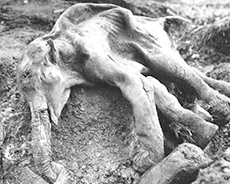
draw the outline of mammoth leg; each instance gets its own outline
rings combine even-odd
[[[35,164],[41,173],[43,175],[47,177],[52,183],[57,184],[67,184],[68,182],[68,176],[67,172],[63,166],[54,162],[52,162],[51,155],[52,154],[51,147],[50,139],[51,137],[51,126],[48,113],[48,110],[43,110],[38,112],[34,110],[33,104],[31,102],[30,105],[32,119],[31,121],[32,131],[32,146],[33,156]]]
[[[174,96],[168,92],[166,87],[156,79],[152,77],[147,77],[148,80],[153,84],[154,88],[155,99],[156,105],[160,111],[164,114],[165,117],[173,123],[174,123],[175,128],[181,128],[181,131],[180,129],[178,130],[184,133],[184,138],[186,138],[188,142],[189,141],[194,143],[199,146],[203,148],[207,145],[215,133],[218,128],[218,126],[208,122],[203,119],[198,115],[189,110],[183,108],[178,101],[175,96]]]
[[[154,73],[161,75],[166,78],[170,80],[179,81],[183,84],[189,87],[196,92],[197,97],[203,100],[207,106],[207,109],[213,117],[215,123],[223,125],[230,120],[230,99],[220,93],[212,88],[203,80],[201,76],[196,73],[181,57],[177,51],[172,49],[165,50],[155,47],[151,51],[147,51],[139,46],[136,46],[136,48],[139,53],[145,60],[151,68]]]
[[[193,71],[201,78],[211,87],[216,90],[217,90],[223,94],[224,94],[229,97],[230,97],[230,83],[220,80],[213,79],[209,77],[208,77],[200,71],[198,69],[194,68],[193,67]]]
[[[134,129],[137,139],[137,141],[140,146],[137,151],[133,154],[133,167],[137,170],[143,172],[145,171],[153,165],[163,159],[164,155],[164,148],[163,133],[159,123],[154,100],[154,91],[153,86],[147,79],[139,73],[135,73],[131,70],[122,68],[115,63],[110,61],[104,62],[100,59],[101,60],[97,62],[89,61],[85,68],[90,75],[94,78],[98,78],[118,87],[121,91],[124,97],[129,101],[132,106],[133,111],[134,115]],[[94,66],[96,62],[97,66]]]

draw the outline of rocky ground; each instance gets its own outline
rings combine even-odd
[[[91,88],[77,87],[72,90],[71,96],[61,115],[58,126],[52,126],[52,140],[53,160],[64,165],[68,169],[72,183],[85,184],[94,183],[123,184],[134,183],[140,178],[140,173],[135,172],[130,166],[131,162],[129,155],[130,146],[134,139],[132,132],[133,121],[132,112],[130,106],[117,89],[109,86],[105,85]],[[30,112],[27,104],[19,95],[16,83],[16,69],[23,50],[27,44],[36,38],[48,32],[62,12],[71,5],[81,1],[57,0],[1,0],[0,5],[0,184],[6,183],[13,184],[41,184],[47,184],[45,180],[41,178],[34,167],[29,144],[30,140]],[[226,0],[209,2],[202,0],[189,1],[183,0],[167,0],[163,1],[135,0],[116,1],[110,0],[82,0],[82,2],[105,2],[114,3],[130,9],[136,14],[154,17],[159,17],[169,15],[180,15],[190,20],[190,24],[177,25],[171,30],[178,46],[178,49],[187,63],[196,67],[209,76],[230,82],[230,66],[229,62],[230,34],[229,28],[230,22],[229,13],[230,3]],[[229,183],[230,173],[229,153],[225,151],[230,145],[230,122],[220,129],[206,149],[211,156],[215,156],[216,163],[200,172],[196,184],[206,181],[206,183]],[[185,184],[189,180],[179,181]],[[166,148],[168,154],[172,150]]]

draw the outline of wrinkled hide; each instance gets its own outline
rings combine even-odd
[[[209,122],[212,118],[205,110],[201,108],[208,120],[202,118],[199,114],[183,108],[175,97],[169,93],[162,83],[151,76],[162,76],[171,81],[179,81],[194,90],[198,97],[213,107],[220,103],[227,108],[230,101],[208,86],[203,75],[191,69],[184,61],[175,48],[171,37],[168,32],[171,23],[176,20],[187,21],[179,17],[168,17],[155,19],[133,15],[129,10],[114,5],[104,4],[77,4],[66,10],[57,21],[50,33],[31,42],[26,50],[18,67],[18,83],[19,89],[29,103],[32,115],[32,140],[34,159],[40,170],[51,182],[60,183],[66,183],[68,177],[64,167],[51,161],[50,134],[50,125],[49,118],[56,124],[69,95],[71,87],[77,85],[86,85],[91,86],[100,83],[106,83],[119,88],[122,94],[131,104],[135,120],[134,129],[139,147],[133,150],[132,156],[134,169],[143,173],[163,159],[164,155],[164,136],[158,118],[156,107],[178,128],[178,134],[185,132],[187,140],[201,147],[205,147],[219,127]],[[226,121],[230,117],[219,108]]]
[[[106,58],[110,62],[119,66],[123,70],[145,73],[150,73],[149,61],[152,55],[158,55],[162,52],[173,52],[174,48],[171,38],[164,30],[168,30],[170,24],[169,20],[177,19],[177,17],[172,17],[157,19],[153,19],[145,17],[133,16],[130,11],[113,5],[78,4],[70,8],[65,12],[61,16],[57,21],[52,31],[47,35],[32,42],[25,53],[21,62],[18,68],[18,75],[19,87],[28,100],[32,101],[36,104],[38,109],[45,109],[49,107],[52,117],[52,119],[55,123],[61,111],[68,98],[70,86],[78,84],[88,84],[100,81],[110,82],[113,86],[112,81],[108,81],[101,76],[97,77],[89,71],[85,70],[88,66],[88,58]]]

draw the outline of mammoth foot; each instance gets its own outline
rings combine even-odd
[[[218,94],[214,95],[213,96],[211,100],[208,104],[207,107],[208,105],[207,109],[212,116],[213,118],[213,122],[221,126],[225,125],[230,119],[230,99],[227,97],[221,94],[216,93]]]
[[[212,160],[198,147],[192,144],[188,143],[184,143],[180,145],[169,155],[156,165],[154,166],[142,176],[138,184],[159,184],[180,183],[182,182],[178,180],[178,178],[182,178],[184,175],[183,179],[187,179],[184,177],[188,176],[190,176],[186,178],[191,181],[191,174],[192,174],[199,169],[206,166],[212,162]]]
[[[196,75],[198,77],[204,82],[202,86],[206,86],[205,89],[200,90],[200,98],[205,102],[201,105],[211,114],[214,123],[220,125],[218,126],[222,126],[227,123],[230,119],[230,101],[229,96],[230,98],[230,92],[229,88],[230,84],[227,82],[210,78],[211,77],[208,77],[197,69],[192,67],[191,66],[191,71],[193,71]],[[200,88],[202,88],[201,85]]]

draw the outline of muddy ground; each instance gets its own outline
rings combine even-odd
[[[133,118],[130,104],[123,98],[118,89],[105,85],[91,88],[77,87],[73,88],[71,96],[60,117],[58,126],[52,126],[52,140],[53,160],[64,165],[69,171],[72,183],[85,184],[114,183],[121,184],[135,183],[141,175],[131,168],[131,162],[129,153],[134,137],[132,133],[133,127]],[[1,0],[0,5],[0,149],[0,184],[7,183],[11,184],[48,183],[41,178],[34,167],[29,145],[31,128],[30,127],[30,112],[27,104],[19,94],[16,83],[16,68],[21,56],[22,52],[26,45],[36,38],[49,32],[57,19],[66,8],[79,1],[43,0]],[[178,14],[190,20],[191,24],[175,26],[172,32],[178,46],[178,49],[188,64],[196,67],[213,78],[222,79],[230,82],[229,47],[230,33],[229,28],[230,20],[229,15],[230,3],[226,0],[209,2],[202,0],[189,1],[183,0],[170,0],[160,1],[140,0],[136,1],[130,0],[123,1],[101,0],[95,0],[90,2],[112,2],[130,9],[136,14],[154,17]],[[230,146],[229,136],[230,132],[230,124],[220,128],[209,147],[213,155],[219,155]],[[208,171],[213,178],[224,183],[228,181],[230,174],[218,168],[214,173],[215,166]],[[180,184],[189,183],[196,178],[191,177],[180,181]],[[171,151],[171,147],[166,147],[167,154]],[[224,162],[226,167],[230,168],[228,162]],[[225,178],[221,177],[224,172]],[[226,20],[219,22],[222,18]]]

